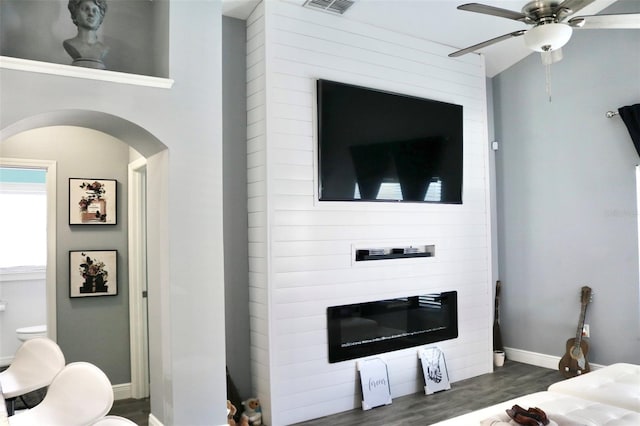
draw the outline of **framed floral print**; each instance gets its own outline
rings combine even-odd
[[[69,225],[114,225],[117,223],[116,219],[117,203],[117,181],[112,179],[78,178],[69,178]]]
[[[93,250],[86,250],[82,251],[69,251],[70,269],[70,298],[83,297],[117,295],[118,291],[117,282],[117,250],[105,250],[101,251]]]

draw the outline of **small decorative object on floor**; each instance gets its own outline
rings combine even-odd
[[[252,426],[262,426],[262,416],[261,407],[259,399],[255,398],[250,398],[242,402],[242,404],[244,407],[244,411],[241,420],[241,425],[244,425],[244,419],[249,420],[245,423]]]
[[[392,404],[392,401],[387,366],[384,360],[380,358],[371,358],[373,359],[362,360],[357,362],[357,367],[360,376],[363,400],[362,405],[362,410],[368,410],[379,406]]]
[[[235,415],[237,411],[236,407],[231,403],[232,402],[228,400],[226,401],[227,409],[227,413],[228,425],[231,426],[236,426],[236,422],[234,418]]]
[[[504,365],[505,359],[505,352],[502,350],[494,350],[493,353],[493,361],[495,366],[497,367],[501,367]]]
[[[72,20],[77,28],[77,33],[75,37],[70,39],[64,40],[63,45],[64,49],[73,59],[72,65],[97,69],[106,69],[103,61],[110,48],[98,40],[97,31],[104,19],[107,9],[107,5],[106,0],[69,0],[68,5]]]
[[[418,351],[418,356],[421,362],[425,379],[425,394],[429,395],[440,391],[450,389],[450,385],[449,378],[443,351],[438,346],[430,346],[432,347],[420,348]]]

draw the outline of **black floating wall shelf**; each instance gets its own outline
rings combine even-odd
[[[355,261],[365,261],[391,259],[400,259],[424,257],[431,257],[435,256],[435,245],[422,245],[420,246],[381,248],[357,249],[355,251]]]

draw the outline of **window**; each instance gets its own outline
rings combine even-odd
[[[47,171],[39,169],[24,169],[3,167],[0,171],[0,273],[4,274],[13,273],[21,273],[44,272],[47,261],[47,196],[45,183]]]
[[[399,183],[395,182],[381,182],[379,191],[375,199],[394,200],[402,200],[403,198],[402,191]],[[425,195],[424,201],[435,202],[442,202],[442,181],[436,177],[431,180]],[[354,199],[361,199],[358,183],[355,183]]]

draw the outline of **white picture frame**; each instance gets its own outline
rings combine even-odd
[[[421,362],[425,381],[425,394],[428,395],[445,390],[450,390],[450,384],[448,372],[446,364],[444,352],[437,346],[431,346],[418,349],[418,356]]]
[[[117,181],[113,179],[79,178],[69,178],[69,225],[117,225]]]
[[[118,294],[117,271],[117,259],[118,255],[117,250],[73,250],[69,252],[69,297],[74,298],[104,296],[115,296]]]

